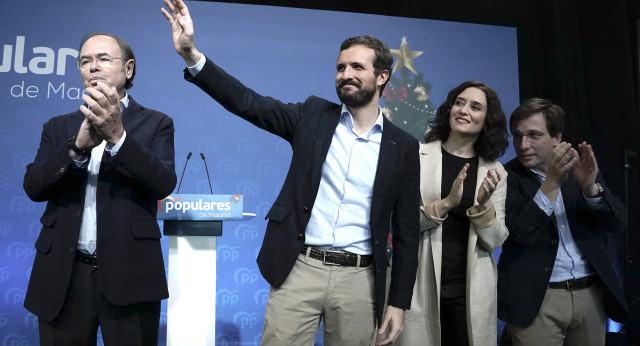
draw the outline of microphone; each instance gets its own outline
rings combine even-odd
[[[192,152],[189,152],[187,156],[183,170],[179,184],[178,188],[176,193],[179,193],[180,187],[184,176],[185,170],[186,172],[186,167],[189,160],[192,155]]]
[[[206,171],[209,184],[211,194],[213,194],[211,183],[211,182],[210,178],[206,161],[205,157],[203,153],[200,153],[200,155],[204,162]]]

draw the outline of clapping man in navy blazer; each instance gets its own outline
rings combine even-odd
[[[139,104],[124,91],[132,86],[136,62],[131,48],[123,39],[108,33],[90,33],[81,42],[77,63],[86,92],[81,96],[85,103],[75,112],[54,117],[44,124],[40,144],[34,162],[28,165],[24,180],[24,189],[31,200],[48,203],[41,219],[43,227],[35,244],[37,251],[24,304],[27,309],[38,316],[40,345],[95,345],[99,326],[105,345],[158,345],[160,301],[168,297],[166,278],[160,243],[161,234],[156,219],[157,201],[171,193],[177,181],[174,166],[174,130],[172,118]]]
[[[577,346],[603,346],[605,342],[607,316],[621,323],[628,317],[628,310],[622,290],[606,251],[606,237],[608,233],[623,230],[626,224],[626,211],[619,199],[608,190],[601,175],[591,146],[585,142],[578,144],[577,149],[561,139],[564,128],[564,111],[547,99],[533,98],[525,101],[511,114],[510,125],[517,158],[504,165],[510,175],[507,180],[506,223],[510,233],[498,262],[498,317],[507,323],[514,345]]]
[[[195,48],[193,24],[186,5],[180,0],[164,0],[168,10],[161,9],[172,28],[174,47],[186,62],[185,78],[198,86],[232,113],[288,141],[293,149],[292,162],[280,193],[266,217],[269,221],[257,262],[262,274],[271,286],[262,338],[262,345],[312,345],[321,317],[324,322],[325,345],[368,345],[375,337],[376,321],[381,333],[389,333],[378,341],[382,345],[392,342],[402,330],[404,310],[409,308],[416,273],[419,218],[419,160],[417,140],[385,119],[378,104],[379,95],[388,81],[393,60],[387,45],[372,37],[360,36],[344,40],[338,57],[335,84],[342,106],[314,96],[301,103],[288,104],[257,94],[217,66]],[[386,248],[390,223],[393,228],[393,262],[387,308],[384,314],[386,268]]]

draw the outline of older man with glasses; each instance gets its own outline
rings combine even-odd
[[[626,222],[626,211],[619,199],[611,194],[599,173],[597,162],[591,146],[585,142],[578,144],[577,149],[561,139],[564,126],[564,111],[547,99],[531,98],[520,105],[511,115],[510,128],[517,157],[504,166],[509,173],[506,206],[506,224],[511,234],[504,244],[498,267],[498,317],[506,323],[514,345],[576,346],[605,345],[607,315],[617,321],[624,321],[628,315],[628,308],[620,285],[606,252],[606,233],[623,230]]]
[[[133,85],[136,61],[131,47],[119,37],[105,33],[90,33],[81,41],[77,64],[86,91],[81,98],[86,103],[74,112],[52,118],[43,126],[41,142],[34,162],[28,165],[24,179],[24,190],[33,201],[48,203],[41,220],[43,226],[35,245],[37,250],[24,304],[28,310],[38,316],[41,345],[95,345],[99,326],[105,345],[157,345],[158,339],[161,300],[169,297],[160,242],[161,234],[156,219],[157,200],[169,195],[177,183],[174,165],[174,129],[172,119],[164,114],[142,106],[125,92]]]

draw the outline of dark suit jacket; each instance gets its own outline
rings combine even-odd
[[[123,113],[123,126],[128,134],[116,156],[112,157],[105,153],[100,166],[97,190],[97,240],[98,282],[106,298],[113,304],[120,305],[157,301],[169,297],[160,242],[161,234],[156,220],[157,200],[164,198],[174,189],[176,182],[174,167],[174,129],[172,119],[161,113],[141,106],[130,97],[129,105]],[[80,169],[68,154],[67,139],[76,134],[84,118],[80,111],[51,118],[43,127],[41,142],[34,162],[28,165],[24,179],[24,190],[33,201],[48,203],[41,219],[43,227],[35,244],[37,251],[24,304],[28,310],[47,321],[54,320],[61,310],[70,281],[81,223],[87,177],[86,165]]]
[[[509,324],[524,328],[531,324],[539,312],[553,269],[559,243],[555,215],[547,216],[532,199],[542,184],[535,174],[522,166],[516,158],[505,165],[509,175],[506,205],[506,224],[510,232],[509,237],[503,246],[498,265],[498,317]],[[577,245],[582,251],[599,276],[605,288],[605,304],[607,315],[614,320],[621,322],[628,317],[627,305],[620,285],[606,251],[606,233],[623,230],[626,225],[626,209],[617,197],[613,196],[604,184],[600,176],[596,179],[605,189],[603,210],[595,210],[588,206],[583,196],[582,190],[570,173],[566,182],[562,184],[561,191],[571,233]]]
[[[185,78],[198,86],[228,110],[257,126],[281,137],[291,144],[293,151],[292,161],[287,176],[280,193],[266,217],[269,221],[257,262],[263,276],[273,287],[279,287],[285,280],[293,267],[305,241],[305,230],[315,203],[321,177],[322,166],[325,161],[333,135],[340,118],[341,106],[311,95],[304,103],[284,104],[274,99],[262,96],[249,89],[208,60],[203,69],[194,78],[185,70]],[[419,193],[419,166],[418,141],[385,119],[371,206],[371,244],[374,257],[376,288],[377,317],[380,324],[385,298],[385,282],[387,265],[386,246],[391,222],[393,229],[393,263],[388,304],[401,308],[409,309],[416,275],[420,200]]]

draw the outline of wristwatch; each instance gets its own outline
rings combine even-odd
[[[605,196],[604,195],[604,189],[600,183],[596,182],[595,185],[596,185],[598,190],[597,194],[591,197],[592,198],[596,198]]]
[[[77,154],[84,157],[85,156],[89,156],[90,152],[85,150],[81,150],[81,149],[77,147],[75,143],[77,138],[77,135],[73,136],[67,140],[67,145],[69,149],[70,149]]]

